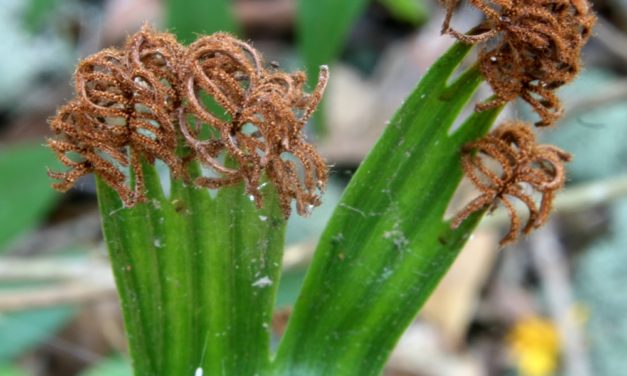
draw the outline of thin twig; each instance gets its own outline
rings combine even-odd
[[[10,246],[4,254],[24,256],[35,255],[40,256],[55,250],[70,248],[77,244],[93,242],[101,237],[100,217],[97,210],[91,210],[74,219],[68,220],[61,223],[38,230],[23,237]],[[4,267],[0,265],[0,270]],[[0,278],[2,274],[0,271]]]
[[[67,282],[74,280],[111,280],[111,274],[110,265],[104,260],[85,259],[75,260],[50,259],[1,258],[0,261],[0,282],[25,281],[42,281],[59,280]]]
[[[602,17],[598,17],[597,24],[595,28],[596,39],[608,50],[616,56],[627,62],[627,36],[619,29],[614,26],[608,21]]]
[[[40,308],[64,304],[82,304],[99,300],[106,296],[111,296],[115,294],[115,285],[109,265],[105,261],[83,260],[78,261],[56,260],[41,260],[10,258],[2,258],[0,262],[0,282],[27,281],[61,281],[42,288],[14,289],[0,292],[0,312],[8,312],[36,308]],[[306,266],[310,263],[315,247],[313,243],[306,242],[297,244],[286,249],[283,261],[284,270],[294,270]]]
[[[563,249],[556,235],[554,223],[550,222],[530,237],[531,253],[533,261],[542,281],[542,286],[548,302],[550,314],[557,327],[562,345],[564,374],[571,376],[587,376],[591,375],[587,349],[581,327],[577,323],[573,314],[573,309],[575,304],[569,276],[566,257]]]
[[[59,284],[43,288],[24,290],[18,289],[7,292],[0,293],[0,312],[8,312],[67,304],[83,303],[101,300],[104,296],[110,296],[115,293],[115,288],[112,280],[102,281],[93,281],[90,283],[83,281]]]
[[[1,259],[0,264],[0,281],[41,281],[60,280],[61,282],[51,284],[44,287],[20,288],[0,292],[0,312],[6,312],[45,307],[63,304],[73,304],[99,300],[104,296],[110,296],[115,294],[115,285],[109,265],[102,261],[96,262],[92,260],[84,261],[48,260],[16,259]]]

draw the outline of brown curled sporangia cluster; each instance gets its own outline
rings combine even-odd
[[[264,174],[277,190],[284,215],[289,216],[291,201],[295,200],[298,214],[306,214],[309,208],[320,203],[319,195],[327,182],[327,167],[312,145],[308,144],[303,137],[303,128],[321,99],[328,79],[327,67],[322,67],[318,83],[312,94],[304,93],[305,75],[300,72],[289,74],[263,66],[260,54],[249,45],[227,34],[220,33],[202,37],[187,48],[179,44],[171,34],[156,32],[146,27],[130,38],[122,49],[106,49],[81,61],[75,73],[76,97],[60,109],[50,123],[57,137],[48,140],[49,145],[65,165],[70,168],[67,172],[49,172],[50,176],[60,181],[53,186],[63,192],[72,187],[78,178],[89,173],[97,174],[118,193],[127,207],[146,200],[141,161],[154,162],[157,158],[167,164],[175,178],[188,179],[186,165],[196,159],[210,172],[194,181],[197,186],[219,188],[244,182],[247,191],[259,206],[263,205],[260,188]],[[185,159],[176,154],[182,143],[187,150]],[[207,106],[212,98],[218,106]]]
[[[562,114],[562,107],[559,99],[555,94],[556,89],[572,80],[577,74],[580,68],[580,51],[589,38],[596,19],[587,0],[469,0],[470,4],[482,12],[486,17],[485,21],[474,29],[471,34],[464,34],[450,28],[450,22],[459,0],[443,0],[446,10],[446,17],[442,28],[442,32],[453,36],[462,42],[482,45],[479,55],[479,69],[495,93],[495,98],[477,105],[477,110],[481,111],[497,107],[519,97],[529,103],[539,115],[541,119],[536,126],[547,126],[553,124]]]
[[[527,234],[545,223],[550,213],[554,195],[565,184],[565,172],[564,163],[572,159],[568,153],[552,145],[537,145],[532,129],[523,122],[510,122],[502,125],[482,139],[468,144],[462,149],[462,166],[465,174],[482,193],[464,207],[451,221],[451,227],[456,228],[472,213],[485,209],[494,210],[499,201],[508,210],[511,221],[511,228],[500,244],[505,245],[516,240],[521,228],[521,221],[510,199],[517,199],[525,204],[529,212],[529,216],[521,232]],[[498,169],[493,166],[491,162],[498,162]]]

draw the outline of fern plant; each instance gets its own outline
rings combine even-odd
[[[294,203],[297,212],[304,215],[320,203],[327,177],[327,168],[313,146],[307,143],[301,131],[320,101],[329,75],[324,66],[311,93],[303,91],[307,81],[304,73],[285,73],[265,64],[253,47],[224,33],[203,37],[185,47],[171,35],[146,28],[130,38],[122,50],[107,49],[86,59],[76,71],[76,98],[61,109],[50,123],[57,134],[48,144],[70,170],[50,173],[60,190],[68,190],[81,175],[96,173],[103,228],[120,297],[134,370],[137,375],[372,375],[379,374],[392,348],[456,257],[485,211],[502,202],[510,211],[513,226],[505,241],[515,240],[520,223],[508,200],[515,197],[527,205],[531,214],[523,231],[528,232],[545,221],[555,192],[564,185],[565,151],[536,144],[528,125],[513,124],[486,136],[499,112],[515,90],[537,108],[544,122],[555,118],[557,103],[552,90],[569,79],[593,21],[588,7],[580,3],[545,5],[531,12],[519,13],[516,6],[496,8],[478,7],[490,17],[469,36],[450,30],[448,17],[443,30],[459,39],[432,67],[393,118],[348,185],[323,234],[285,332],[275,351],[271,350],[271,324],[282,259],[285,223]],[[482,193],[450,222],[443,216],[465,172]],[[493,87],[496,96],[462,121],[458,117],[484,79]],[[473,45],[495,37],[501,44],[481,45],[479,62],[454,75]],[[524,35],[530,43],[524,44],[516,31],[534,20],[542,25]],[[541,84],[558,66],[568,70],[557,81]],[[158,159],[168,167],[170,180],[161,179],[154,164]],[[519,57],[495,68],[491,56]],[[541,203],[520,191],[527,184],[541,196]],[[492,158],[503,166],[499,173],[481,162]],[[536,4],[521,0],[519,5],[529,8]],[[543,64],[530,64],[542,57]]]

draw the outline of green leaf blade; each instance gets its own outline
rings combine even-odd
[[[434,65],[390,123],[380,140],[357,171],[320,240],[314,259],[277,355],[275,366],[276,374],[347,375],[377,375],[393,346],[437,283],[450,266],[480,216],[474,216],[453,232],[443,218],[449,201],[462,177],[458,152],[464,144],[486,133],[499,110],[473,114],[459,130],[451,136],[447,133],[463,107],[477,88],[481,78],[476,68],[471,68],[450,85],[446,82],[471,47],[457,44]]]
[[[403,21],[408,22],[414,25],[419,25],[429,18],[429,12],[426,5],[423,0],[380,0],[380,3],[387,8],[390,13],[397,18]]]
[[[204,273],[213,273],[208,284],[199,287],[203,301],[207,323],[203,368],[205,374],[243,375],[256,373],[267,368],[269,363],[270,325],[280,271],[285,231],[285,220],[280,210],[274,188],[268,185],[262,189],[266,202],[262,209],[257,209],[245,192],[242,184],[236,187],[221,189],[216,198],[210,226],[204,234],[199,234],[198,239],[211,244],[211,250],[204,258]]]
[[[177,37],[180,42],[188,44],[194,41],[199,34],[209,34],[220,31],[234,33],[238,32],[238,26],[233,14],[232,3],[230,0],[190,0],[183,1],[177,0],[168,0],[166,3],[166,22],[167,26]]]
[[[330,64],[338,57],[346,41],[350,28],[368,4],[368,0],[297,0],[297,28],[300,51],[304,60],[309,87],[315,87],[319,69],[321,65]],[[324,117],[324,101],[319,105],[319,109],[314,115],[314,129],[318,135],[326,135],[326,125]]]
[[[319,66],[333,61],[341,51],[351,26],[369,2],[365,0],[299,0],[297,4],[297,22],[301,52],[305,61],[310,82],[314,85]]]
[[[94,366],[89,368],[85,371],[81,372],[80,376],[131,376],[133,373],[128,360],[119,356],[115,356],[113,357],[104,359],[104,360],[98,363]]]
[[[50,186],[51,180],[46,175],[42,165],[57,169],[59,165],[52,151],[40,145],[19,145],[0,151],[0,175],[2,184],[0,184],[0,254],[3,248],[18,236],[32,229],[40,222],[56,201],[59,196]]]
[[[162,319],[159,315],[159,309],[162,305],[158,275],[155,270],[154,243],[152,239],[152,228],[148,225],[151,221],[147,217],[145,208],[139,206],[131,209],[124,207],[116,192],[97,178],[97,192],[104,234],[120,298],[129,347],[136,374],[144,373],[148,375],[155,375],[160,366],[158,362],[159,352],[162,347]]]
[[[206,374],[236,375],[251,374],[267,368],[269,363],[269,329],[282,256],[285,223],[272,186],[263,187],[267,205],[258,210],[244,193],[243,185],[222,189],[214,199],[206,189],[199,189],[173,180],[171,197],[165,197],[153,166],[145,166],[144,171],[149,200],[132,208],[123,208],[115,192],[99,181],[98,186],[103,226],[121,299],[135,375],[193,374],[198,367]]]
[[[54,342],[54,335],[68,323],[76,313],[74,308],[70,306],[54,306],[43,309],[36,309],[7,313],[3,313],[0,317],[0,363],[4,363],[13,360],[26,351],[30,350],[44,343]],[[1,371],[0,375],[4,375]]]
[[[34,33],[39,31],[58,5],[58,0],[29,0],[24,12],[24,22],[26,27],[30,32]]]

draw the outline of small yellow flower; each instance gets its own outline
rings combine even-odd
[[[519,373],[524,376],[546,376],[554,374],[558,365],[560,346],[557,330],[552,322],[542,318],[536,317],[530,317],[517,322],[508,335],[508,340],[509,346],[515,357]]]

